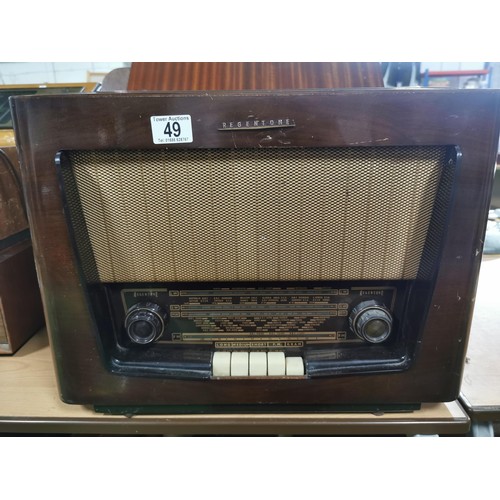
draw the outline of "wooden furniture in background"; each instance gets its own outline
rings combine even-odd
[[[65,83],[63,84],[36,84],[0,85],[0,354],[12,354],[43,325],[44,319],[31,242],[23,194],[21,174],[8,98],[19,95],[63,94],[93,92],[97,85],[90,83]]]
[[[370,87],[384,87],[379,63],[315,62],[195,62],[132,62],[128,86],[128,90],[248,90],[271,89],[333,88]]]

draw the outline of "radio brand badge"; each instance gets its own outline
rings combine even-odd
[[[259,120],[254,119],[250,120],[232,121],[226,121],[221,123],[218,130],[223,131],[257,130],[262,129],[285,128],[295,127],[295,123],[294,119],[284,118]]]

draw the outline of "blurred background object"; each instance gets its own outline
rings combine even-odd
[[[380,64],[375,62],[254,62],[133,62],[131,67],[128,90],[245,90],[272,89],[331,88],[371,87],[382,87],[383,83]]]
[[[0,65],[0,85],[56,83],[67,83],[84,82],[101,83],[105,75],[115,68],[123,68],[130,67],[130,63],[122,62],[2,62]]]

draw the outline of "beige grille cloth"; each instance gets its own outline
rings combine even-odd
[[[101,282],[330,280],[412,279],[416,277],[445,155],[445,147],[381,147],[376,148],[249,149],[229,150],[75,151],[70,156],[84,215]]]

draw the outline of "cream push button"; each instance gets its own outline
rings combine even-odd
[[[285,354],[282,352],[268,352],[268,376],[286,376],[286,367]]]
[[[249,371],[249,376],[267,376],[268,372],[267,363],[268,365],[267,357],[267,353],[263,352],[250,352]]]
[[[302,357],[286,357],[286,376],[304,376],[304,363]]]
[[[236,377],[249,376],[249,352],[231,352],[231,376]]]
[[[226,352],[218,351],[214,353],[212,361],[212,373],[214,377],[223,377],[230,376],[231,372],[231,352]]]

